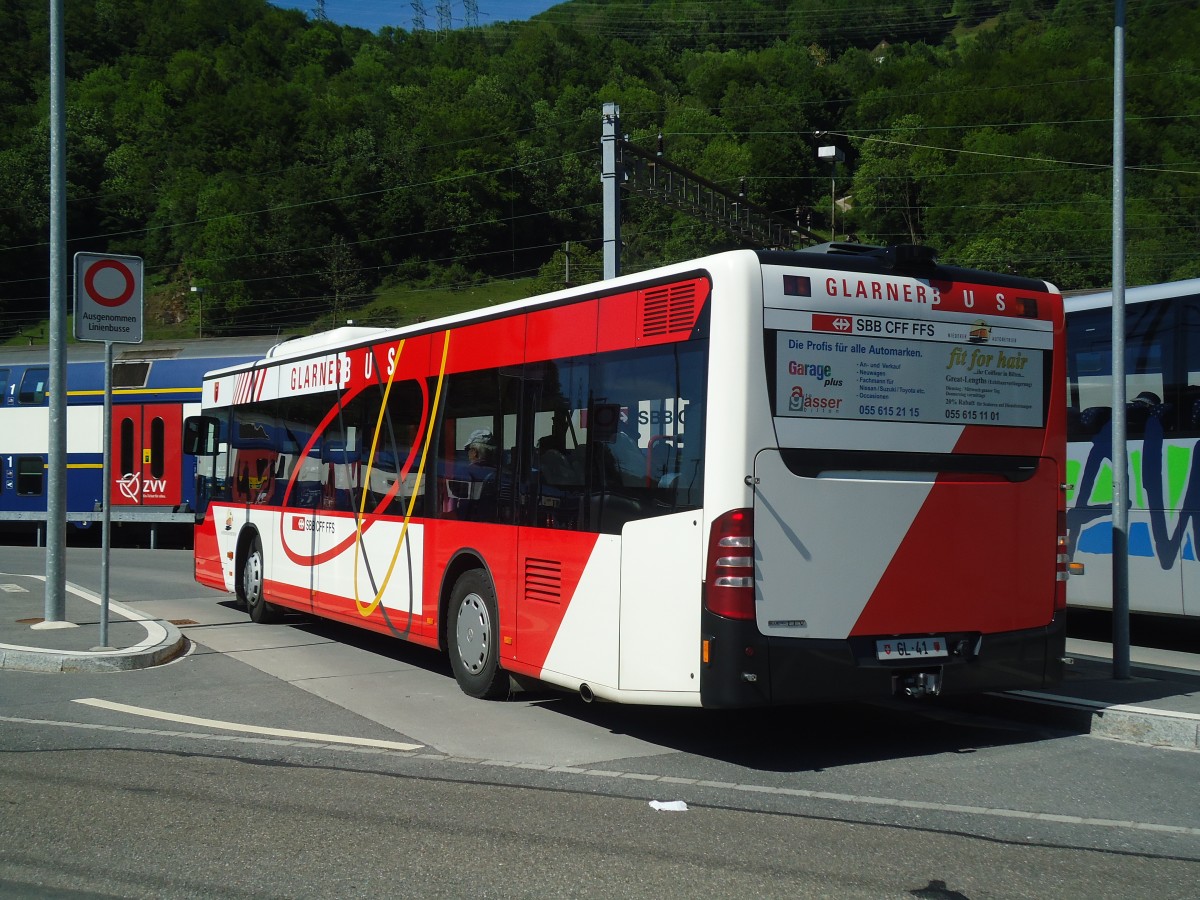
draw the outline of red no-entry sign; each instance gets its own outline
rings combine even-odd
[[[119,343],[140,343],[143,338],[143,260],[139,257],[79,252],[74,256],[74,334],[77,340]]]

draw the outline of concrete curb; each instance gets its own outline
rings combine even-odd
[[[167,622],[147,619],[139,621],[147,633],[147,638],[132,648],[92,651],[74,651],[52,650],[10,645],[0,645],[0,669],[7,669],[48,673],[95,673],[125,671],[154,666],[168,661],[184,650],[185,640],[179,629]]]
[[[110,599],[109,611],[141,626],[146,631],[146,637],[132,647],[101,650],[62,650],[16,645],[0,644],[0,669],[5,669],[47,673],[97,673],[126,671],[154,666],[168,661],[181,653],[186,645],[185,639],[177,627],[163,620],[149,618]],[[99,606],[102,599],[90,591],[68,582],[65,588],[76,595]]]
[[[175,626],[159,620],[146,620],[141,623],[147,630],[147,639],[133,648],[97,651],[71,651],[51,650],[0,644],[0,669],[7,669],[48,673],[88,673],[125,671],[153,666],[168,661],[183,650],[185,643],[183,636]]]
[[[1126,704],[1111,704],[1083,699],[1069,699],[1061,696],[1025,691],[1015,691],[994,696],[1016,702],[1037,704],[1049,708],[1065,711],[1068,724],[1090,734],[1119,740],[1191,750],[1200,750],[1200,715],[1189,713],[1147,708]]]

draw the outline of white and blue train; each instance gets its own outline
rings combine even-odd
[[[72,344],[67,351],[67,406],[66,503],[68,523],[83,529],[102,518],[104,453],[109,451],[112,477],[110,516],[115,524],[135,523],[149,528],[152,538],[160,524],[192,522],[195,497],[195,458],[181,454],[182,423],[186,416],[199,411],[202,377],[207,371],[262,357],[280,338],[255,337],[150,342],[113,347],[111,446],[104,447],[104,349],[102,344]],[[0,523],[4,530],[36,532],[39,544],[47,516],[50,408],[48,347],[0,348],[0,386],[3,390],[0,424]]]

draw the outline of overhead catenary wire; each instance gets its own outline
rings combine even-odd
[[[416,188],[416,185],[394,185],[373,191],[362,192],[323,198],[315,198],[299,203],[282,204],[257,210],[224,213],[210,217],[193,219],[185,222],[161,223],[145,228],[111,232],[101,235],[90,235],[80,239],[111,239],[130,236],[155,230],[189,227],[235,217],[261,216],[320,203],[365,204],[389,191],[397,191]],[[188,261],[194,264],[213,263],[255,258],[264,258],[290,253],[314,252],[330,245],[316,245],[305,248],[292,247],[281,250],[234,256],[217,256],[195,257]],[[1060,82],[1049,81],[1035,82],[1025,85],[983,86],[968,88],[963,91],[981,91],[1028,90],[1033,85],[1080,84],[1104,79],[1074,79]],[[1077,161],[1065,160],[1049,160],[997,154],[997,158],[1018,161],[1028,158],[1046,166],[1045,171],[1049,176],[1065,167],[1085,167],[1092,164]],[[476,172],[458,173],[448,179],[435,179],[425,184],[432,185],[476,178],[483,178],[504,172],[510,172],[521,169],[523,164]],[[366,238],[349,242],[348,246],[358,246],[389,241],[399,241],[414,237],[425,236],[446,230],[442,228],[408,232],[401,235]],[[1044,123],[1017,122],[950,126],[930,124],[929,129],[949,130],[953,128],[965,133],[977,128],[1022,128]],[[483,228],[506,224],[513,228],[518,224],[518,218],[513,216],[503,217],[498,216],[469,223],[459,223],[456,227],[463,229]],[[1057,9],[1055,3],[1046,3],[1035,6],[1033,13],[1045,15],[1053,12],[1058,22],[1069,21],[1074,13]],[[1161,172],[1187,175],[1195,173],[1185,169],[1167,168],[1163,166],[1138,166],[1131,171]],[[869,141],[872,136],[867,130],[843,129],[838,133],[845,134],[848,140]],[[909,143],[914,148],[920,147],[952,153],[980,153],[960,148],[948,148],[927,144]],[[284,278],[298,278],[311,277],[317,273],[309,271],[283,275],[277,274],[265,277],[260,281],[267,282]],[[663,119],[668,109],[664,106],[657,110],[644,111],[644,120],[650,122]],[[773,133],[756,131],[738,132],[718,132],[736,137],[767,137]],[[1161,0],[1146,6],[1162,9],[1185,5],[1177,0]],[[1099,119],[1082,119],[1053,123],[1065,127],[1073,125],[1094,124],[1104,121]],[[810,22],[823,22],[823,17],[836,15],[833,10],[827,14],[819,10],[812,10],[807,13]],[[984,177],[983,173],[937,173],[934,177]],[[811,132],[805,128],[792,132],[778,132],[780,136],[802,138]],[[0,251],[10,250],[35,249],[45,245],[37,243],[1,248]],[[922,92],[901,94],[895,96],[915,97],[959,92]],[[443,143],[446,145],[470,145],[476,139],[459,139]],[[325,161],[317,163],[306,163],[301,166],[326,167],[336,165],[338,161]],[[362,267],[354,271],[369,272],[388,268],[388,266],[377,265]],[[1014,170],[994,172],[986,177],[1007,177],[1014,174]],[[780,11],[775,21],[780,24],[789,21],[787,11]],[[388,158],[386,151],[374,155],[368,154],[362,158],[383,160]],[[714,108],[723,111],[754,108],[750,106],[726,106]],[[282,175],[295,174],[297,167],[289,167],[274,171]],[[566,211],[561,209],[529,214],[525,218],[540,214],[553,215]],[[683,136],[698,133],[680,131],[668,132],[668,136]],[[803,101],[814,108],[832,101]],[[855,102],[854,97],[843,100],[834,100],[833,103],[848,104]],[[787,176],[760,176],[763,181],[780,179]],[[996,205],[989,206],[977,205],[975,209],[1003,209]],[[635,114],[642,118],[642,114],[627,112],[626,119],[632,121]],[[175,262],[164,264],[160,269],[168,269],[179,264]],[[875,135],[882,135],[887,129],[872,129]],[[594,152],[594,148],[575,151],[579,154]],[[793,176],[797,182],[802,183],[806,176]],[[721,1],[709,5],[710,9],[721,6]],[[522,129],[512,134],[528,133],[529,129]],[[587,237],[581,236],[572,240],[586,241]],[[533,163],[534,165],[554,159],[549,158]],[[1103,164],[1095,164],[1095,168],[1102,170]],[[578,1],[572,6],[587,6]],[[707,21],[707,17],[698,17],[698,21]],[[682,28],[679,33],[686,33],[687,28]],[[237,175],[236,177],[253,177],[248,175]],[[581,205],[576,209],[584,209],[587,205]],[[604,4],[595,4],[598,10]],[[461,260],[470,257],[454,257]],[[538,249],[537,247],[516,249]],[[420,147],[414,152],[422,152]],[[545,244],[549,248],[555,244]],[[268,176],[274,173],[261,173]]]

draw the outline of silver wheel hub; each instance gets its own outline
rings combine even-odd
[[[456,639],[457,651],[464,665],[472,675],[479,674],[487,663],[490,653],[490,620],[486,604],[478,594],[470,593],[461,601],[457,620]]]
[[[247,561],[244,571],[243,588],[247,602],[251,604],[257,603],[261,597],[262,574],[262,564],[261,557],[256,554],[251,554]]]

